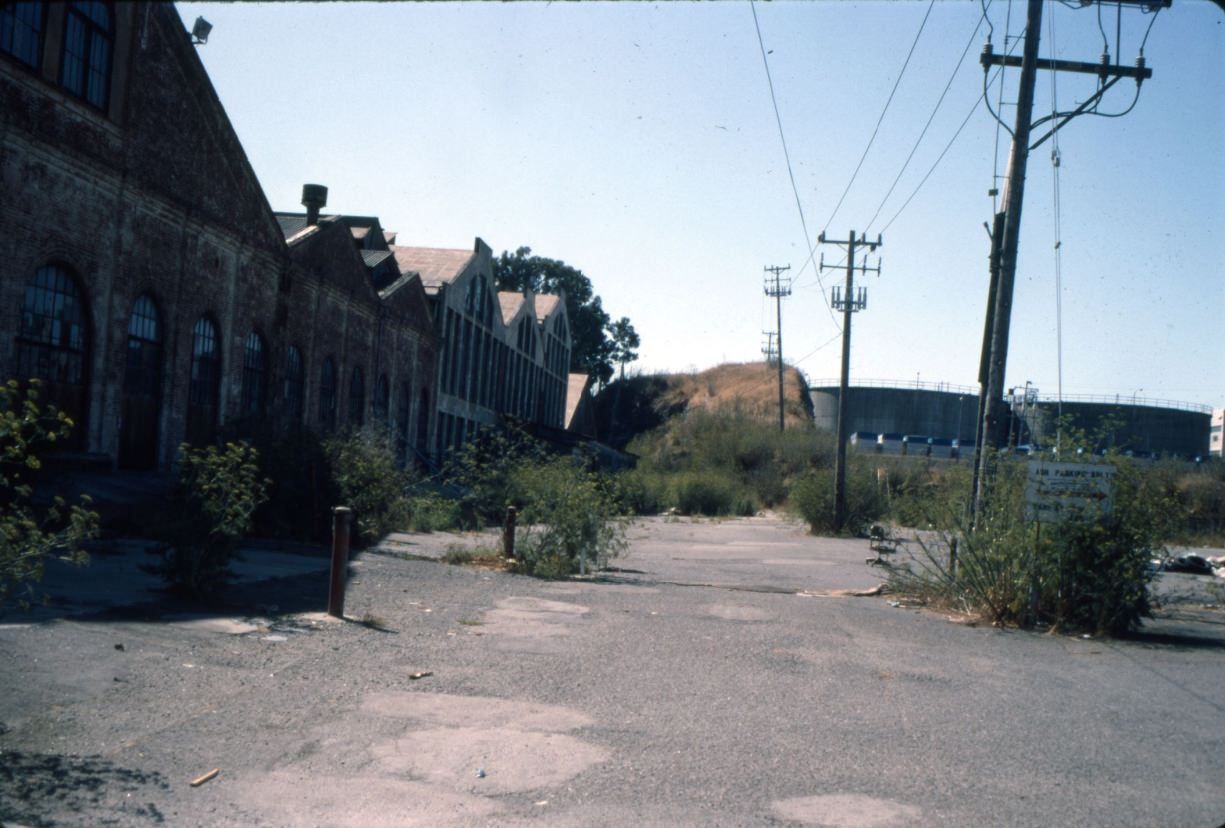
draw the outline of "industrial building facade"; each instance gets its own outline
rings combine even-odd
[[[205,444],[227,436],[308,428],[323,435],[378,422],[392,432],[401,459],[428,462],[471,428],[506,409],[552,423],[562,418],[565,402],[553,390],[553,369],[569,362],[563,303],[541,314],[540,297],[530,297],[511,333],[493,295],[488,333],[535,338],[511,354],[456,323],[447,308],[471,321],[462,273],[427,286],[419,270],[402,268],[393,241],[374,218],[322,215],[322,188],[308,189],[306,214],[273,213],[174,6],[157,3],[17,3],[0,5],[0,323],[0,371],[5,379],[41,379],[45,397],[76,422],[70,448],[92,463],[135,469],[165,469],[172,465],[179,442]],[[492,284],[487,251],[480,272],[483,290]],[[444,393],[437,393],[439,368],[448,372]],[[452,434],[435,440],[440,420]]]
[[[492,249],[478,237],[471,250],[392,246],[400,272],[418,274],[429,300],[437,336],[446,346],[441,351],[437,388],[439,400],[435,454],[440,457],[467,441],[474,433],[506,416],[555,428],[564,428],[571,341],[564,295],[542,295],[497,291],[494,282]]]

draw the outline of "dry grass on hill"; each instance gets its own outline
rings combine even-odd
[[[596,403],[597,428],[602,440],[622,448],[636,435],[660,426],[671,417],[695,409],[738,413],[753,419],[776,424],[778,415],[778,376],[776,367],[760,362],[722,365],[691,374],[636,375],[612,383],[601,392]],[[785,420],[788,427],[807,426],[811,421],[811,402],[801,372],[788,367],[784,372]]]
[[[751,363],[731,363],[717,366],[695,374],[680,374],[668,375],[668,388],[658,400],[667,408],[723,410],[737,410],[748,416],[776,422],[778,411],[778,377],[777,368],[764,362]],[[793,368],[785,368],[784,376],[785,422],[789,425],[807,424],[811,419],[811,406],[801,373]]]

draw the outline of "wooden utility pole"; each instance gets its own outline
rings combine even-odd
[[[767,276],[764,289],[765,295],[776,298],[776,334],[771,350],[775,352],[777,357],[779,414],[779,429],[781,433],[785,427],[784,413],[784,370],[782,344],[781,299],[785,296],[789,296],[791,292],[791,282],[789,278],[785,280],[780,277],[783,272],[789,271],[790,265],[785,266],[767,266],[762,269],[766,272],[772,274],[772,279]]]
[[[976,514],[985,484],[990,453],[988,447],[997,442],[1016,268],[1020,222],[1028,154],[1042,15],[1044,0],[1028,0],[1027,16],[1014,130],[1010,155],[1003,213],[996,216],[992,241],[992,284],[988,290],[993,302],[987,313],[990,319],[990,335],[984,339],[985,384],[980,386],[981,412],[975,486],[972,504]],[[989,61],[989,54],[983,53],[984,62]]]
[[[988,42],[980,60],[986,72],[993,66],[1020,66],[1020,76],[1003,211],[995,215],[991,235],[990,280],[982,356],[980,364],[980,398],[976,445],[977,455],[971,499],[971,510],[976,524],[979,506],[987,486],[991,448],[1000,441],[1003,405],[1003,389],[1017,261],[1025,179],[1029,153],[1074,117],[1087,111],[1122,77],[1134,78],[1138,85],[1153,74],[1145,65],[1143,56],[1138,57],[1134,67],[1111,65],[1107,54],[1097,63],[1042,59],[1038,55],[1044,0],[1028,0],[1022,56],[996,55]],[[1058,120],[1038,141],[1031,145],[1033,100],[1038,69],[1094,74],[1100,77],[1099,89],[1070,113],[1060,113]],[[1170,0],[1120,0],[1120,5],[1168,6]]]
[[[845,489],[848,412],[849,362],[851,338],[851,314],[866,308],[866,288],[860,287],[857,294],[854,285],[854,273],[857,268],[862,272],[880,272],[879,262],[875,268],[868,267],[866,262],[856,266],[856,252],[858,246],[867,246],[872,253],[883,244],[880,237],[874,242],[868,242],[851,231],[847,241],[827,240],[823,231],[817,241],[822,244],[827,243],[847,246],[845,295],[838,286],[832,288],[831,306],[843,312],[841,370],[837,425],[837,444],[835,470],[835,499],[834,532],[840,532],[845,525],[846,515],[846,496]],[[824,271],[825,267],[822,256],[819,267]]]

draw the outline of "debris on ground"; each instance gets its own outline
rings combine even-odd
[[[409,680],[417,680],[434,675],[431,671],[423,671],[421,672],[416,672],[409,675]]]
[[[190,781],[190,787],[198,787],[204,784],[219,775],[219,768],[215,768]]]

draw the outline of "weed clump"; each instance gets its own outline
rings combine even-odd
[[[1150,559],[1163,555],[1162,539],[1170,532],[1171,500],[1134,463],[1115,457],[1113,508],[1088,508],[1073,512],[1060,522],[1043,524],[1026,518],[1024,491],[1024,467],[1016,463],[1000,464],[981,507],[977,526],[960,514],[951,517],[954,528],[919,544],[921,552],[905,565],[891,568],[889,582],[891,590],[928,604],[973,613],[994,624],[1025,627],[1046,626],[1059,631],[1120,635],[1137,629],[1152,612]]]
[[[174,587],[196,598],[210,598],[223,588],[229,576],[229,565],[240,539],[251,529],[254,511],[267,497],[268,480],[261,476],[255,449],[244,441],[232,441],[219,448],[213,445],[201,450],[184,443],[179,447],[177,483],[171,497],[170,517],[158,533],[167,544],[166,559],[160,570],[163,577]]]

